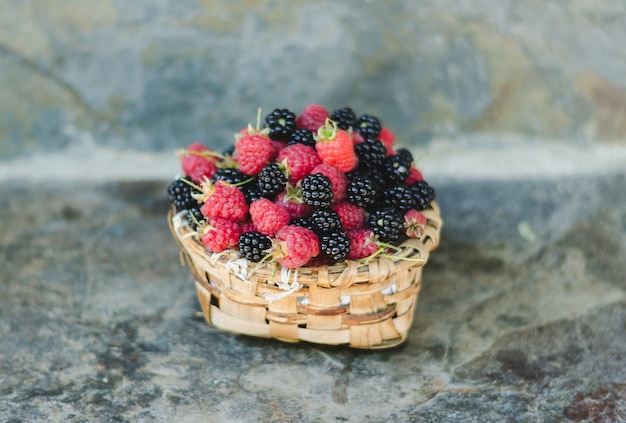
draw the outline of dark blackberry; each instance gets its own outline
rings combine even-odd
[[[303,227],[310,230],[315,231],[315,227],[312,222],[311,219],[307,218],[298,218],[291,221],[290,224],[298,226]]]
[[[298,128],[292,132],[288,140],[288,145],[297,144],[303,144],[309,146],[314,147],[316,142],[315,141],[313,132],[308,130],[304,128]]]
[[[268,237],[256,231],[250,231],[242,234],[239,238],[239,250],[242,256],[250,261],[257,262],[261,261],[268,253],[272,246],[272,240]]]
[[[355,152],[359,160],[359,169],[364,170],[381,167],[385,161],[387,152],[384,144],[380,140],[372,139],[368,139],[363,142],[356,144],[354,147]]]
[[[403,186],[394,186],[386,189],[381,195],[382,201],[382,207],[387,208],[395,208],[404,213],[416,207],[416,202],[414,194],[412,190]]]
[[[403,162],[404,163],[409,166],[412,164],[413,160],[413,156],[411,152],[407,149],[405,148],[401,148],[397,150],[396,149],[396,154]]]
[[[404,223],[403,214],[396,209],[390,208],[375,210],[367,217],[367,225],[373,231],[380,241],[394,245],[398,245],[408,238],[407,237],[404,228]]]
[[[222,156],[228,157],[232,157],[235,151],[235,147],[234,144],[226,148],[222,151]]]
[[[380,121],[376,117],[369,115],[362,115],[356,120],[354,128],[357,131],[362,135],[364,139],[377,139],[380,133],[382,127]]]
[[[330,209],[316,209],[310,217],[311,224],[312,222],[314,232],[320,234],[325,232],[329,232],[338,230],[342,228],[341,221],[338,215],[334,210]]]
[[[380,193],[381,192],[388,187],[392,185],[398,185],[391,181],[389,177],[388,173],[384,166],[382,167],[377,167],[368,169],[365,176],[374,182],[378,188]]]
[[[347,197],[350,202],[362,208],[368,208],[376,202],[378,195],[379,189],[374,181],[367,177],[357,176],[347,184]]]
[[[213,176],[212,179],[213,184],[219,180],[232,184],[241,184],[245,181],[251,179],[251,176],[245,174],[239,170],[234,168],[219,168]]]
[[[433,188],[429,186],[427,182],[423,180],[421,180],[410,186],[409,189],[413,195],[415,203],[415,209],[420,210],[420,211],[429,208],[430,204],[435,198],[435,192]]]
[[[403,184],[407,179],[410,173],[410,162],[406,163],[405,157],[398,155],[388,156],[385,162],[385,173],[387,177],[393,184],[398,185]]]
[[[301,182],[302,197],[305,203],[315,207],[320,207],[325,208],[330,206],[333,196],[332,185],[328,177],[320,173],[306,176]]]
[[[279,193],[284,190],[288,181],[285,175],[277,163],[273,163],[264,167],[259,173],[256,178],[256,186],[260,195],[266,198],[272,199]]]
[[[254,183],[248,184],[242,189],[241,190],[243,193],[247,203],[249,205],[254,201],[265,197],[262,196],[260,191],[256,185],[256,180],[255,178]]]
[[[295,114],[287,109],[276,109],[265,117],[264,127],[269,128],[269,137],[274,140],[279,140],[284,141],[288,139],[290,135],[296,128],[296,118]]]
[[[190,195],[194,192],[198,192],[189,184],[194,182],[190,178],[186,176],[173,181],[167,188],[170,203],[174,205],[177,211],[179,211],[193,208],[198,206],[198,202]]]
[[[356,115],[354,111],[349,107],[346,107],[333,111],[330,116],[330,119],[334,121],[339,129],[347,130],[350,127],[354,127],[356,119]]]
[[[342,230],[335,231],[322,233],[319,237],[320,245],[320,249],[333,260],[336,262],[344,262],[350,250],[350,240],[346,233]]]
[[[197,231],[199,227],[207,218],[201,213],[200,209],[200,205],[198,203],[197,207],[192,208],[187,210],[187,222],[189,226],[192,230]]]

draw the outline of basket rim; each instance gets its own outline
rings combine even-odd
[[[379,273],[386,274],[404,270],[415,267],[422,267],[427,263],[430,252],[437,248],[443,223],[438,205],[434,200],[428,209],[421,211],[427,219],[425,230],[421,238],[411,238],[400,245],[400,252],[391,256],[378,256],[369,260],[349,260],[331,265],[315,267],[302,267],[289,270],[298,272],[301,277],[314,276],[320,286],[326,285],[324,276],[343,274],[352,280],[362,273],[367,272],[369,283],[376,283],[376,280],[371,280],[371,275]],[[195,257],[210,261],[212,265],[226,267],[236,259],[242,259],[239,253],[233,249],[218,253],[212,253],[208,251],[202,242],[199,234],[191,229],[180,215],[185,211],[177,213],[172,206],[168,213],[168,224],[173,236],[179,245],[180,250]],[[282,267],[277,263],[272,262],[254,265],[254,273],[256,277],[269,280],[276,276],[280,277]],[[372,267],[377,267],[376,271],[372,273]]]

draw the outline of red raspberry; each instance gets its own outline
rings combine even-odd
[[[356,230],[348,231],[347,234],[350,241],[350,250],[347,256],[347,259],[356,260],[368,257],[377,252],[379,248],[376,242],[374,232],[369,229],[358,229]]]
[[[283,163],[289,176],[289,181],[294,184],[302,179],[309,174],[313,168],[321,163],[321,161],[314,148],[303,144],[294,144],[286,147],[278,153],[277,161]]]
[[[241,227],[237,223],[227,219],[219,218],[212,218],[209,223],[202,238],[203,243],[209,251],[216,253],[222,252],[227,249],[232,248],[238,245],[238,241],[242,231]]]
[[[382,126],[378,139],[383,142],[387,149],[387,156],[392,155],[394,142],[395,138],[395,134],[391,131],[388,129]]]
[[[223,218],[235,221],[242,221],[247,217],[248,207],[244,196],[240,189],[234,186],[226,185],[220,181],[215,184],[203,185],[204,203],[200,209],[201,213],[210,219],[215,218]]]
[[[289,213],[290,219],[294,219],[304,217],[310,215],[313,211],[313,207],[305,203],[302,198],[301,190],[292,187],[288,187],[287,190],[278,194],[275,199],[275,203],[279,204],[287,209]]]
[[[257,230],[252,221],[248,220],[242,223],[241,222],[241,227],[242,233],[257,231]]]
[[[347,231],[352,230],[359,229],[363,228],[365,219],[365,210],[349,202],[344,202],[331,206],[331,209],[335,211],[338,215],[342,225],[343,229]]]
[[[183,152],[181,165],[183,172],[195,182],[200,183],[204,177],[211,178],[217,170],[217,166],[215,162],[215,156],[213,156],[211,150],[199,142],[196,142],[189,145]]]
[[[284,267],[289,268],[297,268],[302,266],[307,263],[310,259],[318,255],[320,251],[320,246],[318,237],[314,232],[306,228],[294,225],[289,225],[284,227],[277,232],[276,237],[280,242],[281,250],[283,255],[276,260]]]
[[[255,175],[259,173],[261,169],[275,159],[277,153],[271,139],[262,135],[257,134],[245,136],[236,142],[235,149],[236,159],[239,164],[239,170],[249,175]]]
[[[427,218],[420,212],[413,209],[406,212],[404,216],[404,225],[406,232],[407,236],[411,238],[421,238],[424,232],[427,221]]]
[[[259,232],[269,237],[273,237],[277,231],[289,223],[289,213],[286,208],[269,200],[269,199],[262,198],[252,202],[249,209],[252,221]]]
[[[416,168],[412,165],[409,170],[409,176],[407,177],[406,184],[408,185],[412,185],[418,181],[420,181],[424,180],[422,173]]]
[[[307,267],[319,267],[331,265],[333,262],[331,258],[322,252],[320,254],[308,261],[305,265]]]
[[[347,192],[348,180],[346,175],[338,169],[326,163],[321,163],[312,170],[310,174],[315,174],[320,173],[329,178],[330,182],[331,182],[333,194],[332,203],[338,203],[343,201],[347,196]]]
[[[361,143],[365,141],[361,134],[359,132],[355,131],[353,131],[352,133],[351,131],[352,140],[354,145]]]
[[[322,106],[315,104],[311,104],[306,106],[300,115],[296,120],[296,124],[298,128],[304,128],[314,132],[319,128],[325,124],[326,120],[330,115],[328,111]]]
[[[280,153],[287,145],[287,143],[282,141],[272,140],[272,143],[274,147],[276,154]]]
[[[316,149],[320,158],[323,162],[333,166],[345,173],[354,169],[357,163],[357,157],[354,150],[354,146],[351,138],[348,132],[337,128],[336,124],[328,118],[325,125],[319,128],[316,138]]]

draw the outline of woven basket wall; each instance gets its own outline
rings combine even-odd
[[[212,254],[207,251],[200,239],[186,224],[184,218],[169,211],[168,220],[172,233],[180,247],[182,258],[194,276],[197,294],[206,320],[209,324],[224,331],[291,342],[305,341],[315,343],[370,349],[394,347],[404,341],[411,326],[421,286],[422,270],[428,259],[430,251],[434,250],[439,242],[442,221],[438,206],[433,202],[430,208],[422,212],[427,218],[427,226],[421,239],[411,239],[402,245],[408,247],[391,258],[381,257],[373,259],[368,263],[350,260],[335,265],[289,271],[272,264],[257,265],[240,258],[236,252]]]

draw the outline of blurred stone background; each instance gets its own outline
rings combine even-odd
[[[408,145],[421,146],[438,137],[451,138],[472,133],[513,134],[554,139],[579,145],[601,142],[624,143],[626,133],[626,3],[607,0],[551,2],[501,0],[355,1],[321,1],[139,0],[130,2],[111,0],[0,0],[0,160],[41,152],[96,145],[137,150],[170,151],[196,139],[217,147],[230,143],[235,129],[255,119],[257,106],[268,112],[275,107],[286,107],[298,112],[308,103],[315,102],[333,108],[350,105],[359,113],[375,114]]]

